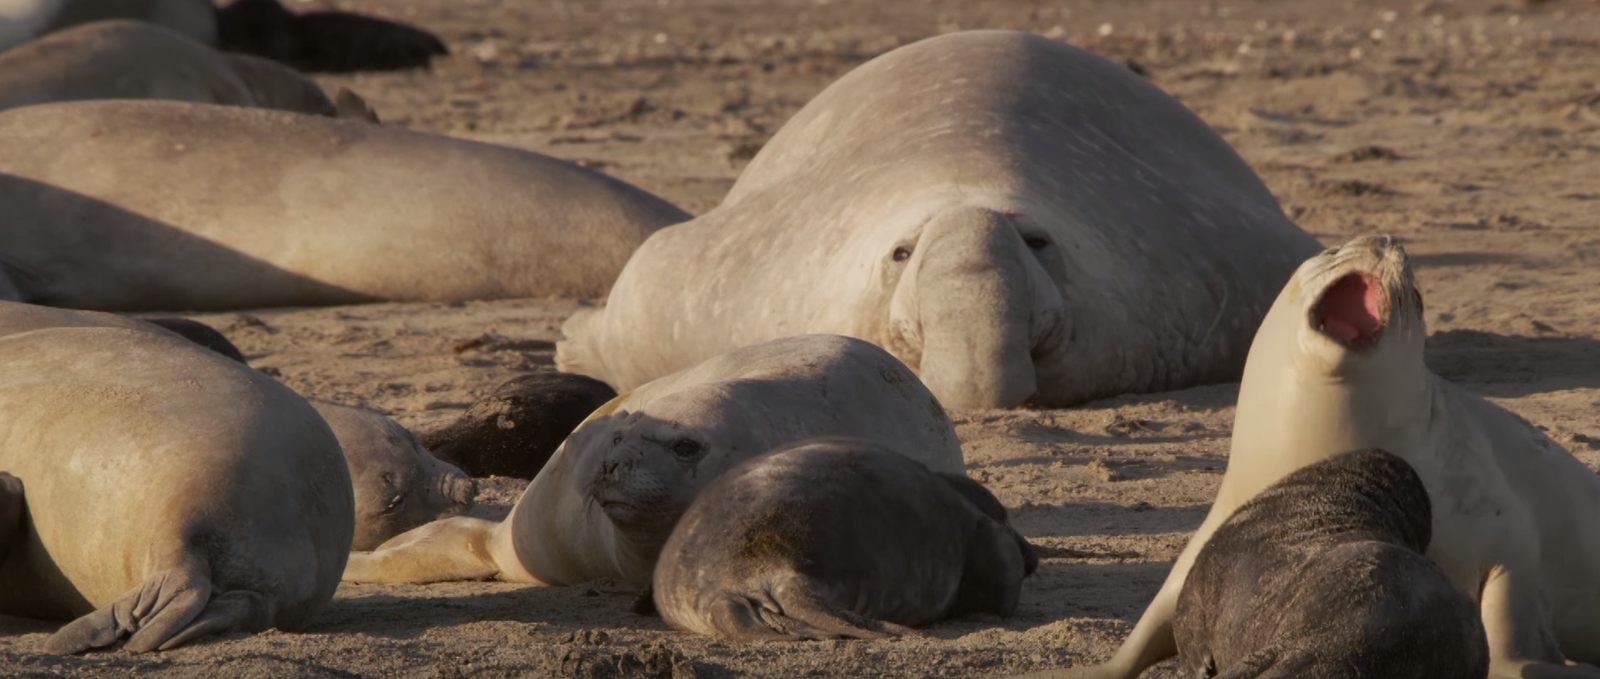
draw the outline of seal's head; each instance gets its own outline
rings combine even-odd
[[[434,520],[462,514],[473,506],[477,490],[476,483],[457,468],[433,457],[407,429],[381,414],[363,409],[314,401],[315,406],[334,431],[346,456],[355,491],[356,529],[352,550],[364,551],[373,549],[391,537]]]
[[[595,503],[620,532],[641,545],[662,545],[679,518],[706,485],[736,463],[767,449],[759,432],[771,430],[769,423],[757,421],[759,409],[745,408],[735,396],[736,388],[714,383],[693,387],[593,419],[581,426],[568,443],[589,468],[576,477],[589,501]]]
[[[1397,361],[1414,362],[1420,355],[1426,334],[1422,296],[1416,286],[1407,253],[1392,237],[1359,237],[1339,247],[1330,248],[1302,263],[1286,291],[1290,297],[1279,302],[1295,305],[1303,322],[1298,333],[1300,356],[1321,369],[1338,375],[1356,366],[1384,365]]]

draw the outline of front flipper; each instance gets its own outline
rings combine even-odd
[[[378,583],[408,582],[419,583],[458,580],[487,580],[501,575],[502,570],[497,566],[490,553],[489,540],[498,523],[470,517],[453,517],[432,522],[398,535],[382,544],[372,552],[351,552],[343,577],[343,581]]]
[[[1516,569],[1501,564],[1491,569],[1482,589],[1480,610],[1489,645],[1491,662],[1489,679],[1600,679],[1600,667],[1586,664],[1571,664],[1565,660],[1548,628],[1544,607],[1539,594],[1537,578],[1526,574],[1537,572],[1537,568],[1527,563],[1519,563]]]

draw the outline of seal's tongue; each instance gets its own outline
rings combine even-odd
[[[1359,273],[1352,273],[1341,278],[1325,292],[1316,307],[1315,314],[1320,331],[1348,345],[1352,345],[1370,340],[1382,326],[1382,316],[1381,284],[1370,275]]]

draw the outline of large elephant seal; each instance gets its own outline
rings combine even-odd
[[[0,612],[38,618],[76,618],[48,639],[45,651],[70,654],[127,640],[124,649],[136,652],[172,648],[205,634],[303,628],[332,597],[349,551],[354,517],[350,477],[332,430],[309,404],[277,381],[164,331],[107,327],[54,327],[0,335],[0,469],[20,479],[26,519],[5,548],[0,568]]]
[[[313,400],[313,405],[333,430],[345,454],[354,488],[356,527],[351,549],[364,551],[373,549],[394,536],[434,520],[462,514],[473,506],[477,485],[459,469],[436,458],[423,447],[414,435],[394,420],[367,409]]]
[[[113,19],[130,19],[166,27],[206,44],[213,44],[217,37],[216,9],[210,0],[0,0],[0,52],[44,34],[80,24]]]
[[[455,465],[475,477],[495,475],[531,479],[539,472],[567,436],[595,410],[617,396],[617,392],[605,383],[586,376],[555,372],[542,372],[520,376],[502,384],[489,395],[475,403],[453,423],[421,436],[422,444],[440,459]]]
[[[1250,337],[1276,292],[1318,243],[1289,221],[1260,179],[1209,126],[1173,98],[1127,68],[1066,44],[1023,33],[978,30],[930,38],[880,56],[836,81],[787,122],[750,163],[719,208],[651,237],[625,267],[604,308],[579,312],[568,321],[557,353],[560,370],[593,375],[623,390],[738,346],[809,331],[849,334],[883,346],[914,369],[948,408],[1010,407],[1025,402],[1062,406],[1100,397],[1237,379]]]
[[[1365,237],[1325,251],[1302,264],[1267,315],[1253,343],[1241,385],[1227,470],[1212,509],[1175,563],[1165,583],[1115,656],[1102,666],[1034,675],[1046,677],[1130,677],[1175,652],[1172,623],[1177,599],[1197,554],[1234,510],[1291,472],[1349,450],[1380,447],[1405,459],[1422,479],[1433,505],[1433,539],[1426,553],[1456,585],[1478,601],[1489,645],[1492,678],[1600,677],[1600,667],[1563,665],[1565,658],[1600,663],[1600,531],[1592,518],[1600,515],[1600,477],[1521,418],[1433,375],[1425,366],[1422,304],[1405,251],[1387,238]]]
[[[164,27],[134,20],[112,20],[87,24],[52,33],[0,54],[0,110],[50,102],[95,99],[161,99],[277,109],[332,116],[337,109],[316,82],[286,66],[256,57],[224,53]]]
[[[1473,601],[1424,555],[1431,538],[1431,504],[1421,480],[1405,461],[1385,451],[1371,449],[1344,453],[1293,472],[1235,510],[1198,553],[1178,600],[1173,625],[1179,659],[1179,677],[1279,676],[1312,679],[1379,677],[1398,679],[1484,679],[1490,667],[1484,629]]]
[[[959,439],[939,403],[904,365],[879,348],[857,339],[830,335],[802,335],[742,348],[627,392],[595,411],[568,439],[533,480],[503,523],[460,517],[434,522],[397,537],[370,554],[353,553],[344,579],[363,582],[426,581],[498,577],[506,581],[564,585],[605,578],[647,586],[657,557],[678,519],[704,487],[737,464],[791,442],[825,436],[850,436],[888,445],[939,473],[962,474],[964,466]]]
[[[1009,616],[1016,607],[1023,578],[1036,570],[1037,550],[1007,524],[1006,509],[985,487],[962,474],[936,473],[883,444],[832,437],[799,442],[745,462],[717,478],[696,499],[677,524],[663,549],[652,578],[655,608],[673,627],[736,641],[818,639],[839,637],[874,638],[897,635],[901,626],[915,626],[974,612]]]
[[[526,151],[354,121],[245,108],[164,101],[87,101],[31,106],[0,113],[0,203],[7,206],[7,228],[0,232],[0,295],[9,287],[24,302],[101,310],[220,309],[357,303],[378,300],[450,300],[564,295],[603,296],[628,258],[649,233],[689,215],[643,190],[574,164]]]

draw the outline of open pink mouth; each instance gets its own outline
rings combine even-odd
[[[1312,319],[1319,331],[1347,346],[1354,347],[1370,343],[1378,334],[1385,322],[1382,286],[1374,277],[1363,273],[1352,273],[1341,278],[1325,291],[1313,310]]]

